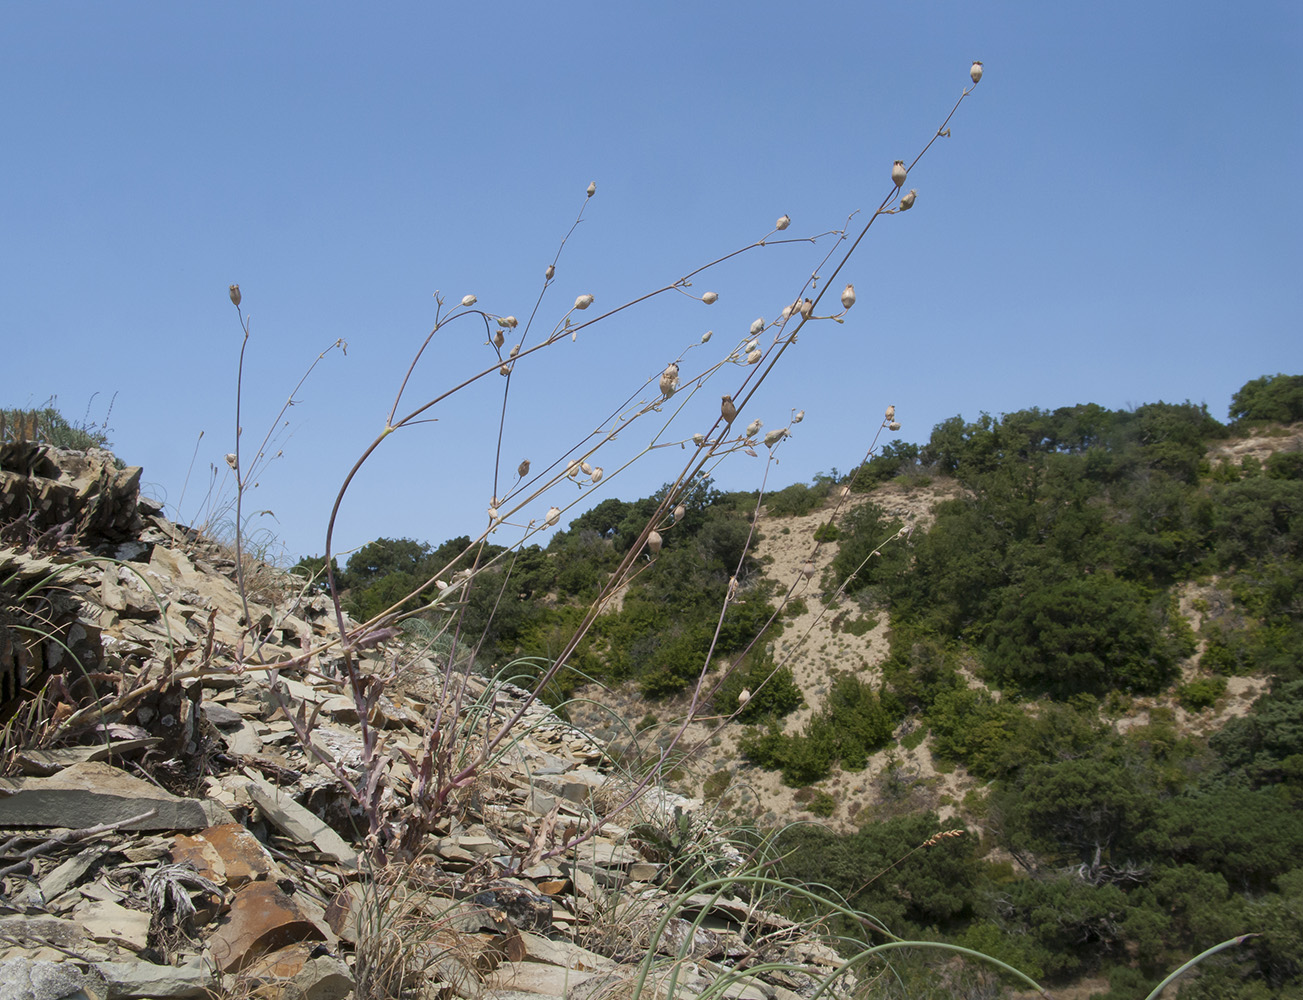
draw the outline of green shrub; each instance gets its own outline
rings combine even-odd
[[[1278,374],[1274,376],[1265,375],[1246,383],[1233,395],[1228,415],[1236,422],[1265,421],[1287,423],[1303,420],[1303,376]]]
[[[806,806],[806,810],[817,816],[824,818],[831,817],[836,810],[837,801],[832,795],[821,790],[816,790],[810,801]]]
[[[820,542],[835,542],[840,536],[840,530],[833,522],[829,521],[822,524],[816,529],[813,536],[815,541]]]
[[[1183,707],[1190,711],[1200,711],[1213,706],[1226,692],[1227,684],[1225,677],[1217,676],[1206,678],[1201,678],[1180,686],[1178,690],[1178,698]]]

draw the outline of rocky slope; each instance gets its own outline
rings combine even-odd
[[[138,496],[139,469],[118,469],[108,452],[60,453],[24,441],[5,445],[0,460],[0,669],[5,705],[0,780],[0,999],[256,996],[326,1000],[351,996],[629,996],[641,969],[651,970],[642,995],[667,995],[671,973],[679,996],[723,985],[724,995],[769,1000],[809,994],[842,963],[801,927],[723,892],[697,893],[677,882],[676,855],[695,850],[722,874],[742,860],[693,814],[694,804],[652,785],[612,821],[594,824],[634,791],[600,742],[532,703],[499,754],[437,803],[423,780],[422,764],[446,768],[525,704],[526,692],[454,669],[432,651],[354,636],[366,685],[349,687],[330,602],[299,582],[247,563],[246,581],[257,571],[257,595],[240,596],[234,554],[168,519]],[[465,722],[442,756],[425,757],[436,717],[444,733]],[[786,968],[751,976],[746,968],[776,959]]]

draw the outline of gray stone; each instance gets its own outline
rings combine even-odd
[[[304,844],[309,844],[344,865],[352,867],[357,864],[357,854],[343,838],[312,812],[298,803],[287,793],[282,792],[261,779],[251,778],[246,787],[250,798],[259,808],[270,822],[284,833]]]
[[[351,994],[356,985],[345,963],[337,957],[329,956],[320,956],[308,961],[303,968],[293,979],[293,986],[298,989],[301,1000],[341,1000]]]
[[[107,992],[106,1000],[133,1000],[147,997],[156,1000],[198,1000],[216,995],[217,984],[210,968],[200,959],[181,966],[165,966],[144,962],[100,962],[94,967],[105,980]]]
[[[154,815],[123,826],[124,830],[168,830],[199,829],[233,820],[224,808],[212,801],[180,798],[107,764],[95,762],[85,762],[72,765],[56,775],[43,778],[0,778],[0,826],[81,828],[126,820],[152,809]]]
[[[17,957],[0,962],[0,1000],[92,1000],[103,995],[104,983],[98,977],[83,972],[70,963],[33,960],[25,957]]]

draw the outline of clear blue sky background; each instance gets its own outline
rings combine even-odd
[[[967,84],[970,60],[983,59],[987,76],[907,183],[920,193],[912,213],[880,219],[845,271],[860,296],[845,325],[811,324],[743,414],[778,428],[792,407],[808,412],[770,478],[778,486],[860,460],[887,403],[896,404],[904,440],[924,441],[940,419],[1093,401],[1113,408],[1192,398],[1224,420],[1231,393],[1262,373],[1303,372],[1303,248],[1300,237],[1303,5],[1290,3],[547,4],[7,4],[0,8],[0,344],[0,403],[37,406],[53,394],[71,418],[107,419],[116,448],[181,520],[200,520],[208,468],[232,447],[239,326],[225,288],[239,281],[252,322],[245,387],[245,447],[257,442],[313,356],[342,336],[349,356],[329,355],[301,391],[279,459],[262,474],[250,502],[291,557],[320,551],[329,504],[353,460],[380,430],[408,360],[434,322],[434,293],[525,317],[591,179],[598,187],[538,314],[545,331],[586,291],[607,309],[762,237],[783,212],[794,219],[786,237],[826,233],[888,195],[891,161],[914,158]],[[774,317],[828,251],[829,241],[757,249],[705,275],[694,288],[721,294],[712,308],[677,295],[608,320],[519,366],[508,411],[504,467],[528,455],[541,469],[709,328],[716,339],[685,357],[685,376],[729,352],[756,316]],[[389,437],[343,505],[339,547],[390,535],[437,541],[483,528],[503,380],[494,374],[425,426]],[[405,396],[417,404],[492,363],[482,327],[465,319],[439,333]],[[580,501],[644,495],[680,471],[684,452],[657,450],[620,478],[608,474],[650,435],[632,428],[598,458],[612,482]],[[745,373],[733,368],[714,378],[673,425],[672,440],[704,429]],[[758,487],[764,461],[734,455],[716,474],[726,488]]]

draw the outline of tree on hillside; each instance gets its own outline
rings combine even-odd
[[[1248,382],[1233,395],[1228,415],[1235,421],[1269,421],[1283,423],[1292,423],[1303,419],[1303,375],[1291,375],[1278,374],[1274,376],[1266,375]]]

